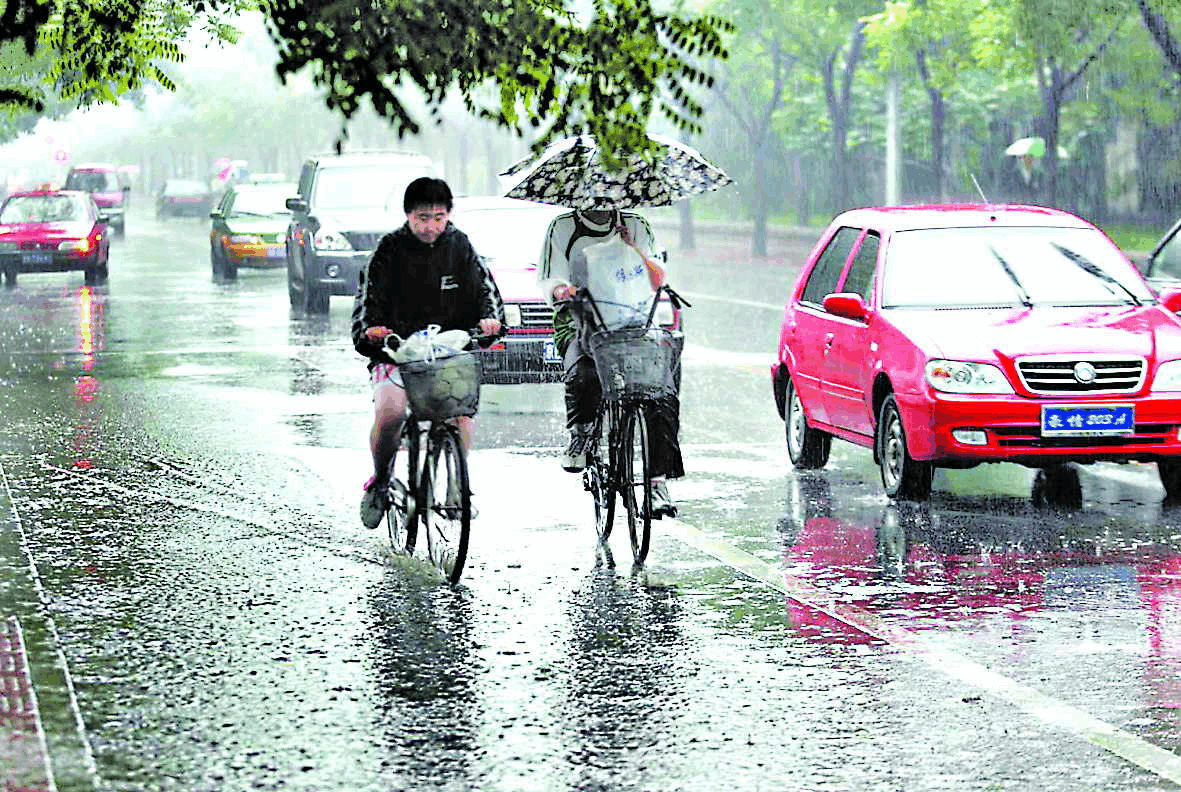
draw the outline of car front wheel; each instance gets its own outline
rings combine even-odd
[[[807,470],[823,468],[827,463],[830,452],[832,436],[825,432],[811,428],[808,424],[801,400],[790,377],[786,378],[785,418],[786,442],[789,458],[795,468]]]
[[[898,499],[919,501],[926,500],[930,495],[933,477],[933,464],[912,459],[908,451],[903,423],[895,396],[891,393],[884,401],[880,410],[877,432],[877,452],[882,482],[887,496]]]
[[[1158,473],[1161,483],[1165,490],[1167,501],[1175,502],[1181,501],[1181,458],[1175,457],[1162,458],[1157,460]]]

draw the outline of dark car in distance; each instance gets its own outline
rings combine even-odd
[[[70,169],[63,186],[64,190],[76,190],[88,193],[98,207],[109,219],[109,223],[116,234],[121,236],[125,233],[126,213],[130,203],[130,183],[126,174],[111,164],[99,163],[77,164]]]
[[[436,175],[432,160],[420,153],[383,150],[366,150],[335,154],[315,154],[306,160],[301,169],[296,195],[287,199],[286,206],[293,214],[286,238],[286,256],[290,305],[297,311],[307,315],[328,313],[331,295],[355,295],[359,274],[382,237],[405,223],[403,203],[405,189],[414,178]]]
[[[212,209],[212,194],[209,185],[199,180],[185,179],[168,179],[163,184],[157,196],[156,207],[157,218],[185,217],[204,218],[208,217]]]
[[[107,215],[100,213],[94,201],[87,193],[80,191],[41,190],[15,193],[9,196],[0,207],[0,269],[8,286],[15,286],[18,273],[37,273],[83,271],[86,284],[96,284],[108,278],[109,245]]]
[[[284,267],[286,263],[285,235],[292,215],[285,205],[286,199],[295,193],[296,184],[288,182],[244,183],[231,186],[211,214],[210,255],[213,278],[232,279],[237,276],[239,268],[272,269]]]

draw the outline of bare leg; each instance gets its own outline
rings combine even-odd
[[[391,458],[396,450],[396,444],[406,415],[407,401],[404,389],[400,386],[388,382],[374,389],[375,418],[370,435],[370,446],[373,459],[375,476],[380,480],[384,479]]]
[[[453,419],[459,431],[465,452],[469,452],[473,441],[475,426],[475,422],[473,418],[464,416]]]

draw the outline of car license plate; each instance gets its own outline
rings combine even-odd
[[[269,245],[266,249],[266,254],[268,258],[280,258],[285,256],[285,246]]]
[[[558,352],[554,340],[550,339],[544,342],[544,348],[543,357],[545,362],[552,363],[561,362],[562,358]]]
[[[1041,414],[1041,434],[1045,437],[1092,437],[1126,435],[1134,433],[1134,405],[1113,405],[1091,406],[1063,405],[1062,406],[1043,406]]]
[[[51,251],[24,251],[21,255],[22,264],[29,265],[50,264],[53,260],[53,255]]]

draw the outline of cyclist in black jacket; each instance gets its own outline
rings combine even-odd
[[[397,367],[386,352],[385,339],[392,334],[405,338],[433,324],[444,330],[479,330],[490,337],[503,333],[504,306],[494,280],[477,255],[466,235],[449,222],[454,199],[448,186],[442,179],[422,177],[409,184],[404,197],[405,225],[384,236],[360,276],[352,314],[351,336],[356,350],[368,359],[376,414],[369,438],[375,473],[366,483],[360,511],[363,523],[370,528],[378,527],[385,510],[384,498],[386,470],[406,415],[407,399]],[[470,447],[474,426],[472,418],[456,418],[465,446]]]

